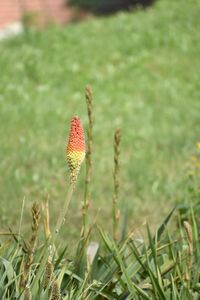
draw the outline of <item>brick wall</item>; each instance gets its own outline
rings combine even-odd
[[[20,22],[24,13],[24,12],[28,12],[33,13],[39,17],[43,21],[41,22],[51,21],[59,23],[65,23],[70,21],[72,14],[70,10],[66,5],[66,0],[0,0],[0,29],[16,22]]]

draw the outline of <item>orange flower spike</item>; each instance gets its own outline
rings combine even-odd
[[[81,164],[83,161],[85,157],[86,150],[85,141],[84,131],[82,123],[79,117],[75,116],[71,121],[71,127],[67,149],[67,160],[70,171],[70,183],[76,184],[74,183],[76,183]]]

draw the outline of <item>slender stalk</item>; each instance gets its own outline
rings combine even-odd
[[[21,231],[22,222],[24,210],[25,200],[25,196],[23,199],[21,213],[20,218],[20,222],[19,227],[18,234],[20,237]]]
[[[11,235],[11,236],[15,235],[16,236],[20,236],[19,233],[7,232],[0,232],[0,236],[7,236]]]
[[[49,208],[49,200],[47,197],[47,201],[46,199],[45,204],[44,202],[42,206],[43,212],[43,220],[44,230],[46,238],[47,239],[51,236],[50,223]]]
[[[113,178],[114,184],[113,203],[113,237],[116,241],[118,238],[118,225],[119,221],[120,213],[119,209],[117,208],[119,193],[119,163],[120,147],[121,135],[121,131],[122,130],[118,129],[115,131],[114,138],[114,167]]]
[[[68,192],[67,193],[67,197],[63,207],[58,218],[57,223],[55,229],[56,227],[54,234],[52,238],[53,244],[55,241],[55,240],[59,233],[61,228],[65,221],[66,216],[69,206],[72,196],[75,184],[71,183],[69,186]]]
[[[189,222],[188,221],[184,221],[183,223],[185,231],[186,231],[188,243],[189,248],[188,255],[189,253],[188,262],[188,270],[186,272],[186,277],[188,281],[190,280],[191,276],[191,272],[193,261],[194,246],[192,245],[194,244],[193,237],[192,228]]]
[[[52,235],[53,236],[49,236],[46,242],[46,246],[44,248],[42,257],[39,268],[37,271],[37,273],[32,286],[32,290],[34,290],[38,288],[38,283],[41,277],[47,263],[50,253],[54,247],[56,239],[65,220],[66,215],[68,210],[69,205],[72,198],[73,191],[75,186],[75,181],[74,183],[70,183],[69,188],[67,194],[66,200],[63,208],[61,211],[55,228],[56,228]],[[51,255],[52,257],[52,252]]]
[[[23,272],[22,274],[20,283],[21,287],[25,288],[29,281],[31,270],[34,258],[35,251],[37,238],[39,226],[40,218],[40,207],[38,203],[36,202],[35,202],[32,207],[32,233],[30,238],[28,247],[27,254],[24,265],[23,266]]]
[[[82,213],[83,223],[81,232],[81,236],[84,237],[87,230],[88,222],[88,210],[90,202],[90,186],[92,170],[92,157],[93,137],[92,133],[94,121],[93,118],[93,94],[91,86],[87,85],[85,91],[87,108],[88,116],[88,120],[89,122],[87,132],[88,146],[86,156],[86,169],[85,182],[85,186],[84,199],[82,207]]]

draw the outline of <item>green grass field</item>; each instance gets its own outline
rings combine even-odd
[[[29,217],[29,210],[34,200],[41,202],[49,196],[52,225],[55,221],[55,217],[64,202],[67,188],[68,172],[66,164],[65,151],[71,117],[78,113],[87,128],[87,113],[85,104],[84,89],[89,82],[94,88],[94,112],[95,116],[93,166],[92,203],[90,210],[91,219],[95,217],[97,210],[101,209],[98,219],[105,228],[109,228],[110,222],[113,185],[112,179],[113,159],[113,133],[116,128],[122,128],[120,206],[123,210],[127,205],[130,213],[130,223],[135,226],[141,225],[147,218],[153,226],[160,222],[165,214],[178,202],[186,201],[186,188],[187,166],[196,144],[200,139],[199,131],[200,111],[200,42],[199,1],[173,1],[159,0],[153,7],[146,10],[138,10],[129,14],[121,13],[113,17],[93,19],[81,24],[70,25],[63,28],[53,27],[41,32],[32,32],[11,40],[0,43],[0,123],[0,190],[1,200],[0,213],[1,223],[17,228],[23,197],[26,201],[25,224]],[[77,235],[81,226],[81,203],[83,196],[85,170],[82,166],[79,182],[70,207],[71,212],[66,231],[69,236]]]

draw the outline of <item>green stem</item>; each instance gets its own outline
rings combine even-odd
[[[72,196],[74,188],[74,184],[70,184],[67,194],[66,202],[65,203],[63,209],[62,209],[60,214],[55,228],[56,228],[51,237],[46,241],[46,245],[44,247],[43,252],[41,258],[39,269],[38,268],[36,276],[34,279],[32,287],[32,291],[36,292],[35,293],[35,294],[39,287],[39,281],[41,277],[45,267],[47,261],[49,256],[49,248],[53,246],[55,243],[56,239],[65,220],[65,219]]]
[[[113,236],[116,241],[117,237],[117,226],[118,224],[116,216],[117,216],[117,200],[116,195],[114,195],[113,200]]]
[[[86,86],[86,102],[87,106],[88,116],[89,123],[87,132],[88,142],[88,148],[86,156],[86,167],[85,186],[85,190],[83,203],[82,208],[82,215],[83,221],[81,233],[81,237],[85,237],[87,231],[88,223],[88,211],[90,200],[90,185],[92,169],[92,146],[93,138],[92,134],[93,124],[93,100],[92,89],[90,86]]]
[[[53,245],[59,233],[61,228],[64,223],[67,212],[69,207],[70,201],[71,201],[74,188],[74,184],[70,184],[69,187],[67,194],[67,196],[66,200],[64,204],[64,206],[60,213],[55,229],[55,231],[52,237],[52,243]]]
[[[118,233],[119,213],[117,205],[118,205],[119,187],[119,163],[120,147],[121,135],[121,131],[122,130],[118,129],[115,131],[114,138],[114,168],[113,177],[114,185],[113,204],[113,236],[116,241],[118,238]]]

